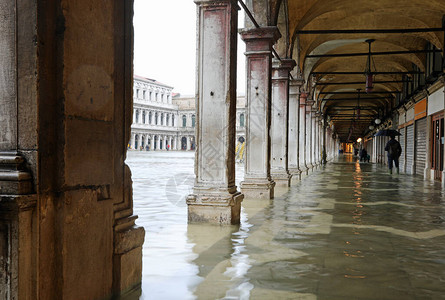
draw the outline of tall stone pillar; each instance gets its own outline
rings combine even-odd
[[[197,0],[198,20],[197,100],[197,122],[195,143],[198,143],[195,159],[195,183],[192,194],[187,197],[189,222],[205,222],[221,224],[240,224],[240,213],[243,196],[237,189],[235,182],[235,130],[236,106],[236,77],[238,5],[236,0]],[[190,138],[188,137],[188,149],[190,149]]]
[[[302,80],[290,80],[289,103],[289,126],[288,147],[289,171],[293,176],[293,178],[301,179],[301,174],[299,154],[300,150],[300,133],[299,135],[300,127],[300,89],[303,82]]]
[[[275,182],[271,179],[270,172],[270,159],[271,155],[270,142],[271,106],[271,82],[272,46],[277,40],[281,36],[277,27],[263,27],[259,28],[241,30],[241,37],[246,44],[246,67],[247,71],[246,78],[247,82],[246,97],[246,149],[245,178],[241,185],[241,189],[247,198],[259,198],[268,199],[273,198]]]
[[[312,130],[312,108],[313,100],[308,99],[306,102],[306,156],[307,156],[306,160],[306,164],[309,169],[313,169],[314,165],[312,159],[313,155]]]
[[[307,175],[308,174],[307,159],[307,149],[306,145],[307,129],[306,117],[307,115],[306,110],[306,106],[307,94],[301,94],[300,97],[299,122],[300,126],[299,131],[299,156],[300,170],[306,174]]]
[[[289,74],[296,64],[294,60],[288,59],[283,59],[280,61],[274,59],[272,73],[272,88],[271,137],[271,159],[270,163],[271,167],[271,178],[277,184],[275,185],[289,187],[292,176],[288,169],[288,155],[289,115]]]
[[[330,138],[328,137],[327,136],[327,126],[326,121],[324,118],[321,122],[322,130],[322,164],[327,164],[327,161],[328,151],[331,151],[331,149],[328,149],[328,142],[327,138]],[[329,144],[331,144],[330,142]]]
[[[315,166],[318,166],[320,162],[320,153],[319,148],[320,142],[319,144],[320,138],[319,140],[320,136],[319,118],[319,114],[318,112],[314,112],[313,115],[314,115],[313,120],[314,127],[315,129],[313,134],[314,138],[314,145],[315,143],[314,152],[314,162]]]

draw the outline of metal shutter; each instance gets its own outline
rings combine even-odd
[[[406,153],[405,144],[405,139],[404,130],[400,130],[402,134],[403,135],[399,136],[399,142],[401,146],[402,150],[402,153],[399,159],[399,168],[402,172],[404,170],[405,162],[405,151]]]
[[[425,118],[418,120],[416,122],[416,129],[415,127],[416,135],[416,147],[415,152],[416,170],[416,174],[419,175],[423,176],[424,175],[424,171],[426,159],[426,153],[427,149],[426,145],[427,129],[427,120],[428,119]]]
[[[414,127],[415,126],[412,125],[408,126],[406,132],[407,132],[406,157],[406,173],[411,174],[413,174],[412,165],[413,167],[414,157]]]

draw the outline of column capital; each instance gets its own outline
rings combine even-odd
[[[311,106],[316,102],[312,99],[307,99],[306,101],[306,105],[310,107]]]
[[[272,64],[272,80],[289,80],[290,71],[296,66],[296,64],[295,60],[291,59],[283,59],[279,60],[277,59],[273,59]]]
[[[215,6],[228,3],[235,6],[238,10],[237,1],[238,0],[194,0],[195,4],[198,5],[204,5]]]
[[[239,31],[241,38],[246,44],[246,55],[256,54],[258,52],[271,51],[273,45],[281,36],[278,27],[274,26],[268,26],[266,27],[262,27],[250,29],[240,29]]]

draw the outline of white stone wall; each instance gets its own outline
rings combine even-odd
[[[169,145],[169,150],[194,150],[195,146],[195,130],[197,119],[195,108],[195,97],[185,97],[173,99],[173,88],[151,79],[135,76],[134,81],[133,114],[133,123],[131,127],[131,139],[127,148],[134,150],[167,150],[166,146]],[[236,120],[237,141],[240,136],[245,136],[245,130],[246,118],[244,97],[238,97]],[[240,126],[240,116],[244,114],[244,126]],[[183,125],[183,116],[186,118],[185,127]],[[162,148],[160,143],[162,139]]]

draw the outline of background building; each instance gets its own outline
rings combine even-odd
[[[135,75],[134,80],[133,117],[133,123],[131,127],[131,137],[129,148],[135,150],[195,150],[195,144],[196,109],[194,96],[181,96],[172,92],[173,87],[166,85],[155,80]],[[245,96],[237,97],[236,131],[237,129],[237,143],[244,140],[245,132]]]

